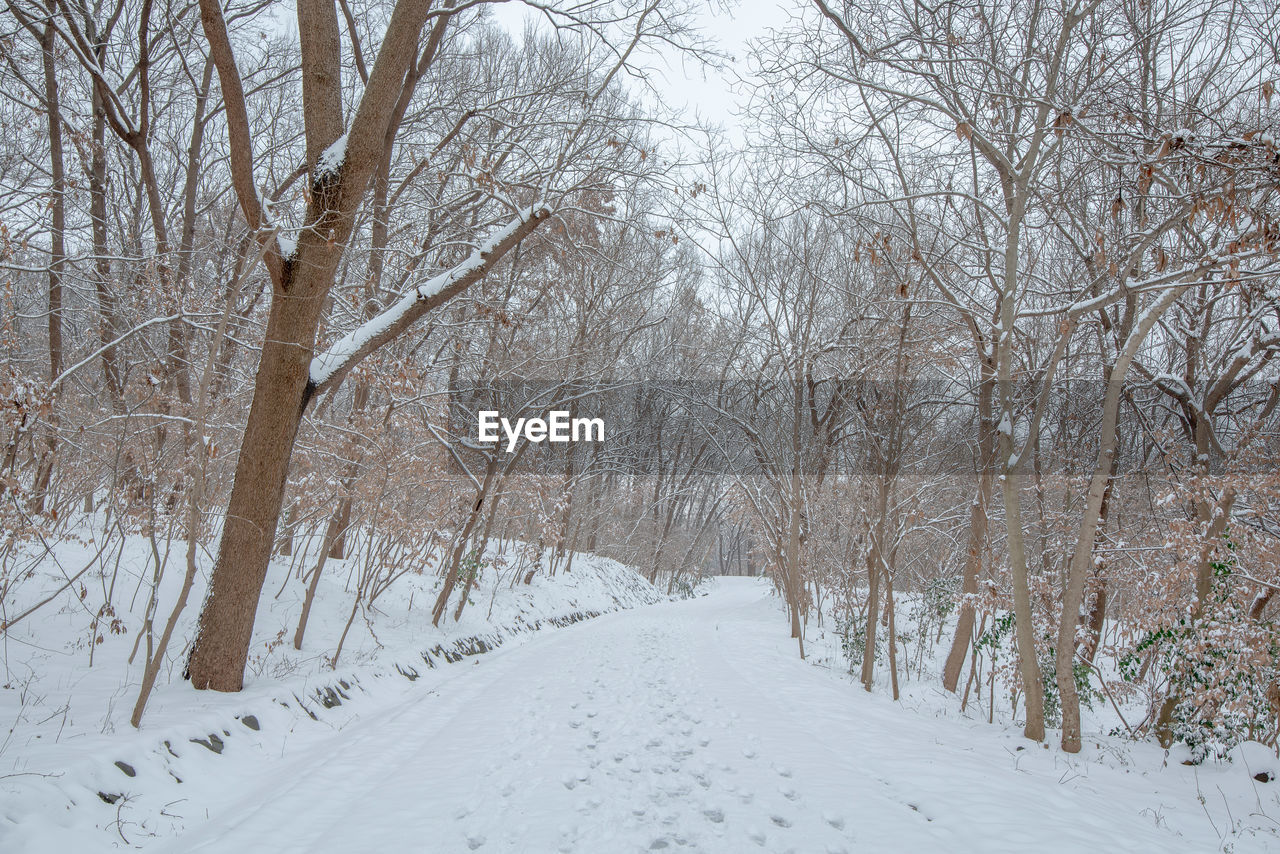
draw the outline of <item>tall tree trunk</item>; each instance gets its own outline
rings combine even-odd
[[[123,382],[118,364],[116,347],[109,346],[122,329],[118,316],[116,296],[112,289],[111,263],[108,251],[107,230],[107,195],[106,120],[100,92],[94,86],[91,93],[92,103],[92,129],[89,184],[91,235],[94,256],[93,281],[99,316],[97,327],[101,354],[100,359],[108,398],[113,414],[122,415],[126,410],[123,393]],[[100,63],[105,55],[105,47],[100,45],[97,50]]]
[[[352,449],[353,457],[347,466],[340,483],[339,501],[332,520],[333,539],[328,545],[328,557],[340,560],[347,556],[346,541],[353,502],[353,491],[361,470],[363,461],[363,451],[358,445]],[[366,411],[371,389],[368,381],[362,377],[357,383],[354,392],[352,406],[352,425]]]
[[[967,554],[963,571],[961,592],[962,598],[955,634],[945,663],[942,682],[944,689],[953,693],[957,690],[959,677],[966,659],[975,621],[975,610],[970,598],[978,592],[978,583],[987,536],[988,516],[987,508],[990,502],[992,489],[992,478],[990,472],[984,469],[979,475],[978,489],[972,502]]]
[[[433,606],[432,613],[432,625],[437,627],[447,609],[450,598],[460,576],[461,565],[468,545],[492,485],[497,468],[497,459],[495,455],[487,462],[485,475],[463,528],[459,532],[450,553],[450,559],[442,588]],[[469,589],[471,578],[469,577],[465,588]]]
[[[800,612],[800,600],[804,592],[801,557],[801,516],[804,505],[801,471],[802,460],[801,425],[804,414],[804,363],[798,363],[793,383],[794,393],[792,431],[792,467],[790,479],[790,511],[785,574],[788,579],[792,633],[798,642],[800,658],[804,659],[804,629]]]
[[[1189,287],[1184,285],[1169,289],[1142,313],[1141,318],[1126,337],[1108,376],[1098,440],[1099,444],[1098,456],[1088,492],[1075,547],[1070,564],[1058,627],[1055,668],[1062,709],[1062,749],[1067,752],[1079,752],[1081,745],[1079,697],[1075,679],[1076,634],[1079,623],[1079,613],[1090,568],[1105,499],[1115,466],[1118,415],[1124,379],[1139,347],[1162,314]]]
[[[322,378],[311,384],[310,368],[319,322],[359,208],[390,137],[397,132],[396,109],[418,80],[416,61],[428,62],[428,51],[419,52],[421,33],[432,11],[430,4],[399,2],[392,8],[374,64],[335,163],[319,166],[343,135],[341,64],[335,9],[331,0],[298,0],[298,15],[303,87],[303,113],[310,186],[305,225],[290,256],[270,252],[265,258],[272,281],[272,299],[251,405],[214,570],[187,671],[195,687],[240,691],[260,593],[275,538],[292,451],[302,415],[313,393],[336,387],[355,364],[409,328],[416,320],[468,288],[551,214],[545,206],[531,208],[490,238],[486,246],[455,267],[432,294],[409,294],[384,324],[349,342],[342,358],[325,366]],[[214,0],[200,0],[201,21],[220,82],[227,125],[232,183],[248,225],[266,246],[277,245],[253,175],[254,150],[243,87],[221,5]],[[452,16],[446,13],[435,18],[431,38],[437,45]]]
[[[875,511],[875,521],[870,531],[866,564],[869,581],[865,641],[860,676],[864,689],[869,692],[873,690],[874,682],[875,656],[880,609],[880,593],[884,562],[883,558],[884,536],[888,502],[888,478],[882,475],[878,478]]]
[[[48,271],[48,347],[50,382],[56,380],[62,372],[63,354],[62,321],[62,275],[65,262],[65,181],[59,96],[54,53],[56,34],[52,24],[46,24],[40,37],[42,52],[45,90],[44,94],[51,162],[51,228],[50,261]],[[43,436],[43,444],[32,489],[30,508],[33,513],[43,513],[58,444],[56,400]]]
[[[1022,461],[1014,445],[1013,356],[1019,278],[1020,226],[1026,199],[1012,188],[1006,191],[1006,204],[1009,211],[1004,257],[1003,279],[995,346],[1001,417],[998,429],[998,458],[1001,464],[1001,492],[1004,506],[1015,619],[1015,639],[1025,703],[1024,737],[1041,742],[1045,735],[1043,685],[1036,650],[1032,604],[1017,471]]]
[[[1006,475],[1002,480],[1002,496],[1005,509],[1008,545],[1013,584],[1016,646],[1019,659],[1019,669],[1025,697],[1026,715],[1024,734],[1029,739],[1043,741],[1045,734],[1043,689],[1039,664],[1036,653],[1027,563],[1021,516],[1021,502],[1015,476]]]
[[[272,302],[250,409],[209,592],[199,621],[199,631],[187,666],[194,687],[228,691],[240,691],[261,589],[274,543],[291,454],[308,396],[308,371],[327,284],[319,283],[332,273],[317,262],[300,265],[300,275],[287,295],[278,294]]]
[[[992,468],[995,464],[994,429],[991,419],[993,393],[988,360],[984,359],[983,378],[979,391],[979,460],[978,487],[972,503],[967,551],[962,580],[962,598],[955,635],[944,667],[943,680],[944,689],[954,693],[965,662],[974,627],[974,607],[969,597],[977,593],[989,523],[989,507],[992,499],[993,485]]]
[[[900,695],[896,645],[895,608],[893,585],[893,577],[890,568],[885,566],[885,572],[888,654],[891,677],[891,688],[893,700],[897,701]]]

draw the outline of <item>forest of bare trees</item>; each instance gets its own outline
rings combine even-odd
[[[572,571],[576,554],[597,552],[633,566],[667,593],[689,595],[707,575],[766,574],[785,604],[797,655],[814,625],[840,634],[853,674],[870,692],[878,675],[935,682],[967,707],[1011,710],[1028,738],[1080,751],[1082,703],[1123,708],[1124,735],[1207,750],[1280,737],[1280,370],[1280,11],[1264,0],[797,1],[786,24],[755,40],[739,81],[747,92],[737,128],[707,127],[665,106],[647,71],[657,55],[715,67],[724,58],[681,0],[528,4],[530,22],[514,29],[476,0],[199,0],[9,0],[0,19],[0,633],[74,595],[88,640],[123,633],[144,669],[130,699],[138,727],[157,681],[189,679],[195,689],[241,690],[270,563],[284,562],[304,601],[288,644],[322,650],[336,668],[346,639],[306,631],[313,598],[330,561],[361,558],[346,586],[347,629],[433,553],[437,595],[413,606],[424,626],[461,618],[498,542],[530,554],[509,584]],[[560,446],[477,442],[477,411],[520,415],[562,410],[605,419],[606,441]],[[34,562],[92,518],[94,559],[59,568],[56,587],[32,602]],[[113,555],[131,537],[150,544],[147,572],[126,578]],[[940,673],[920,663],[935,646],[946,660]],[[199,614],[193,639],[176,631],[184,615]]]

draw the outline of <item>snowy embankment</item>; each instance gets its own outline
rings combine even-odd
[[[893,725],[903,734],[917,733],[899,742],[903,770],[894,779],[913,780],[912,788],[937,792],[943,802],[966,796],[945,794],[947,786],[976,786],[990,802],[989,810],[973,812],[969,821],[992,828],[990,847],[954,847],[950,850],[1129,851],[1280,851],[1280,762],[1274,749],[1252,741],[1239,744],[1222,756],[1193,763],[1191,751],[1181,743],[1164,750],[1151,738],[1136,740],[1125,735],[1127,723],[1145,717],[1144,696],[1109,696],[1096,690],[1083,699],[1081,752],[1073,755],[1059,750],[1060,731],[1051,725],[1043,745],[1022,737],[1023,709],[1011,691],[1013,652],[1001,650],[1002,672],[992,681],[989,659],[974,681],[967,661],[955,695],[942,689],[941,676],[956,622],[954,613],[940,621],[931,602],[914,593],[897,594],[897,655],[899,699],[893,702],[885,623],[880,624],[873,692],[865,693],[859,681],[862,645],[849,643],[838,621],[830,617],[808,624],[805,641],[808,665],[848,688],[869,716],[867,726]],[[1014,772],[1006,783],[962,780],[983,765]],[[1024,786],[1044,793],[1043,807],[1018,806],[1025,797],[1012,791]],[[1073,814],[1067,806],[1077,796],[1097,803]],[[1115,676],[1114,662],[1099,655],[1100,671]],[[1078,827],[1070,833],[1049,832],[1059,820]],[[1164,842],[1143,842],[1152,827],[1162,832]],[[959,761],[968,766],[965,770],[940,768],[940,763]],[[1097,834],[1094,844],[1084,845],[1088,832]]]
[[[144,667],[145,641],[129,663],[149,597],[151,544],[143,537],[129,537],[62,594],[3,634],[4,681],[0,698],[0,851],[85,851],[141,845],[176,832],[216,793],[251,776],[257,762],[293,753],[296,744],[337,738],[352,724],[417,698],[432,697],[495,648],[516,646],[534,636],[613,611],[666,599],[629,567],[592,555],[575,554],[570,571],[547,576],[548,553],[527,585],[528,551],[519,543],[486,553],[479,579],[459,620],[452,604],[437,629],[429,614],[440,582],[433,561],[396,579],[370,607],[357,609],[335,670],[329,663],[353,608],[351,586],[359,576],[365,556],[327,561],[300,652],[291,645],[306,586],[291,574],[290,558],[278,558],[271,566],[259,608],[244,691],[235,695],[193,691],[180,675],[207,578],[202,572],[138,731],[127,723]],[[97,552],[91,531],[82,528],[78,542],[67,539],[41,560],[4,606],[10,618],[58,589]],[[157,622],[163,623],[181,580],[181,544],[161,584]],[[114,578],[117,632],[111,631],[111,618],[93,620],[96,605]],[[315,561],[301,556],[292,566],[309,568]]]

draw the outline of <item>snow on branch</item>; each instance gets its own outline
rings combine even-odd
[[[344,133],[333,143],[326,148],[317,159],[315,170],[315,179],[319,180],[325,177],[337,174],[345,162],[347,157],[348,134]]]
[[[408,292],[390,307],[332,343],[325,351],[314,356],[309,369],[310,395],[318,394],[337,386],[351,369],[361,360],[395,338],[426,313],[461,292],[480,279],[504,256],[551,215],[551,211],[546,205],[536,204],[520,212],[512,221],[496,229],[462,262],[430,279]]]

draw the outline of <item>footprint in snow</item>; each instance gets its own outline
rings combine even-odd
[[[724,812],[716,807],[711,809],[705,810],[703,812],[704,817],[709,821],[716,824],[723,823],[724,819]]]
[[[466,841],[469,850],[477,850],[485,844],[486,839],[483,835],[475,834],[467,836]]]
[[[569,790],[575,789],[578,784],[579,780],[576,776],[564,776],[561,781],[564,787]]]
[[[783,816],[773,815],[771,818],[772,823],[782,828],[787,828],[791,827],[791,822]]]
[[[845,825],[844,818],[833,813],[825,812],[822,815],[823,820],[834,829],[838,830],[842,830]]]

